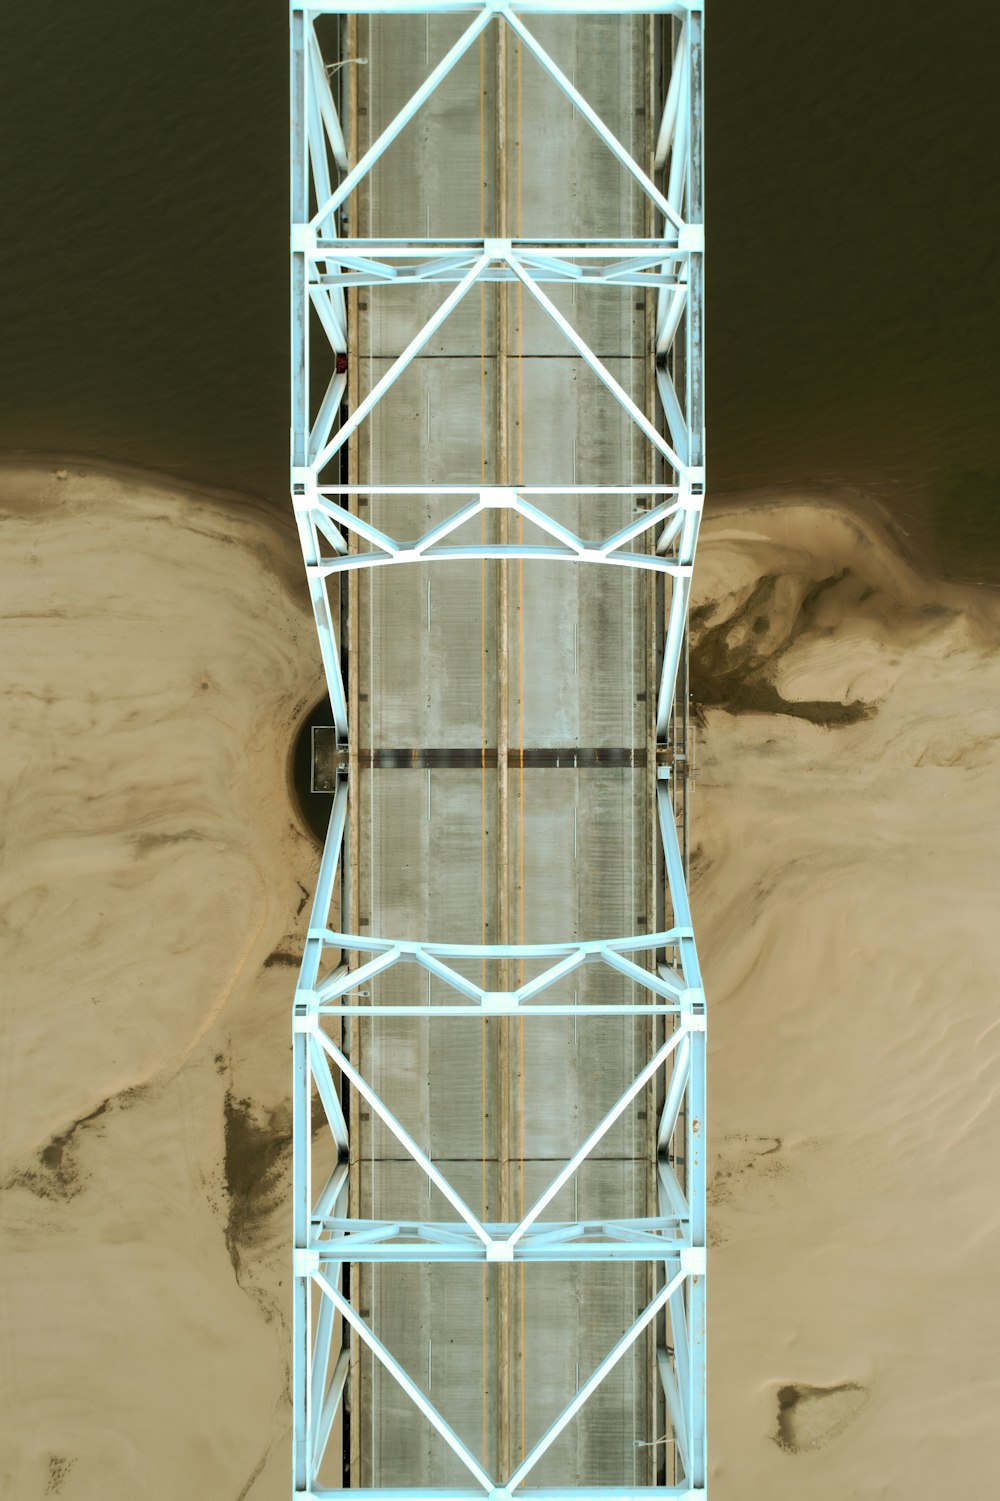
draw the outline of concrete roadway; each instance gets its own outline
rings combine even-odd
[[[360,639],[352,666],[361,692],[357,742],[376,747],[585,746],[646,746],[646,581],[627,571],[540,563],[473,563],[387,569],[360,580]],[[514,769],[498,770],[375,770],[359,779],[360,922],[370,934],[474,942],[531,942],[632,933],[647,926],[648,790],[645,771]],[[365,426],[356,452],[359,477],[390,482],[617,482],[647,478],[645,443],[543,313],[516,289],[476,288]],[[354,1046],[362,1071],[473,1208],[494,1220],[518,1217],[649,1056],[646,1024],[623,1019],[498,1021],[384,1022],[359,1027]],[[557,1265],[510,1269],[471,1266],[387,1267],[365,1272],[354,1294],[374,1328],[490,1472],[501,1479],[546,1428],[647,1299],[647,1268]],[[493,26],[382,160],[352,226],[355,235],[478,235],[504,232],[496,199],[505,177],[497,136],[498,40]],[[643,234],[643,204],[627,177],[513,36],[507,46],[506,234],[573,236]],[[648,1348],[625,1360],[533,1472],[529,1485],[648,1481]],[[382,1368],[363,1355],[354,1403],[354,1485],[463,1485],[471,1478]],[[607,122],[640,157],[644,153],[643,19],[533,17],[529,23]],[[360,23],[359,126],[361,149],[411,93],[465,24],[460,17],[391,17]],[[650,1187],[648,1122],[633,1108],[549,1214],[555,1217],[646,1214]],[[356,1113],[355,1204],[362,1215],[454,1219],[453,1212],[367,1111]],[[645,406],[644,312],[629,292],[560,289],[557,300],[641,406]],[[358,322],[362,395],[442,298],[439,288],[363,291]],[[450,508],[406,498],[372,502],[371,519],[398,535],[415,538]],[[571,502],[564,513],[584,532],[612,531],[632,514],[631,503]],[[423,972],[398,967],[379,986],[383,999],[445,994]],[[560,994],[624,997],[626,981],[588,966]],[[504,359],[508,401],[500,411]]]

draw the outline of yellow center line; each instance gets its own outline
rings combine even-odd
[[[523,559],[518,559],[518,663],[519,743],[522,752],[519,769],[519,943],[525,943],[525,885],[524,712],[524,632]],[[517,469],[519,486],[524,484],[523,455],[523,285],[518,281],[517,343]],[[519,1122],[519,1217],[523,1218],[525,1211],[524,1077],[525,1057],[524,1018],[519,1019],[519,1063],[518,1072],[520,1099]],[[526,1450],[525,1331],[525,1265],[522,1260],[519,1267],[520,1347],[520,1456],[523,1461]],[[517,133],[516,168],[516,222],[518,239],[522,234],[522,164],[521,141],[522,104],[521,43],[519,38],[516,44]],[[523,518],[519,518],[519,543],[523,542]],[[524,959],[520,962],[520,985],[524,983]]]

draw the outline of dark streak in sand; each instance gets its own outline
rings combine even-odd
[[[739,611],[709,627],[707,622],[719,607],[712,601],[691,611],[690,677],[696,709],[720,708],[729,713],[770,713],[796,717],[824,727],[842,727],[874,716],[878,706],[864,701],[786,700],[771,679],[785,651],[808,630],[817,630],[815,615],[819,599],[848,576],[847,570],[816,582],[803,598],[788,638],[771,647],[757,645],[755,640],[766,633],[778,575],[764,575]],[[733,643],[729,638],[742,626],[748,626],[750,639]]]
[[[24,1187],[40,1198],[55,1199],[71,1199],[82,1190],[81,1174],[75,1158],[75,1151],[79,1144],[78,1133],[111,1110],[127,1108],[145,1092],[143,1086],[136,1086],[104,1099],[92,1110],[79,1118],[63,1131],[53,1135],[39,1153],[38,1166],[15,1172],[6,1180],[3,1187]]]
[[[263,1113],[262,1121],[255,1120],[255,1106],[249,1098],[238,1098],[228,1090],[224,1102],[224,1124],[225,1144],[224,1169],[229,1206],[225,1236],[227,1249],[239,1284],[241,1273],[241,1252],[257,1242],[263,1225],[283,1196],[285,1172],[291,1148],[291,1112],[284,1106]]]

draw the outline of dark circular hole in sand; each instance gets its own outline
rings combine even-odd
[[[297,731],[292,754],[291,773],[295,798],[301,817],[320,844],[325,840],[333,799],[332,794],[314,793],[311,789],[312,730],[315,725],[329,726],[334,722],[329,698],[325,697],[316,704],[302,720]]]

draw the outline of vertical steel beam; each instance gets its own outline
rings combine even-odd
[[[310,1478],[310,1394],[311,1282],[306,1275],[293,1276],[292,1380],[293,1384],[293,1483],[296,1493],[306,1493]],[[304,1252],[308,1246],[311,1200],[311,1088],[307,1035],[296,1032],[293,1036],[293,1242],[295,1252]],[[293,253],[291,270],[291,461],[293,473],[306,464],[306,438],[309,430],[308,389],[308,303],[305,253]],[[293,224],[307,217],[309,195],[306,135],[306,16],[301,12],[291,12],[290,80],[291,111],[290,216]]]
[[[699,1031],[691,1034],[690,1082],[687,1115],[687,1195],[691,1210],[692,1245],[707,1247],[706,1205],[707,1187],[705,1132],[707,1105],[707,1032]],[[688,1328],[690,1345],[689,1412],[690,1484],[703,1490],[707,1483],[706,1277],[703,1270],[688,1283]],[[686,19],[688,64],[687,68],[688,142],[688,214],[691,223],[704,225],[704,95],[703,12],[694,6]],[[704,439],[704,252],[698,248],[689,257],[687,392],[690,463],[703,471],[705,462]],[[701,511],[692,512],[691,557],[693,562]],[[685,709],[688,682],[685,670]]]

